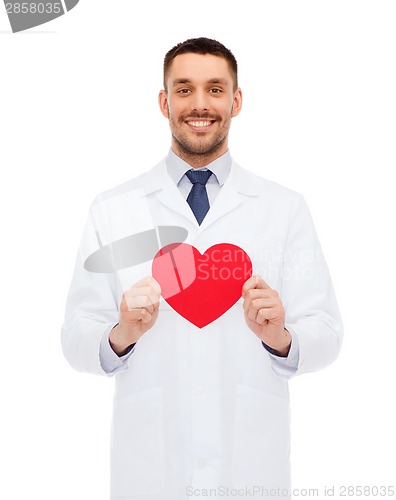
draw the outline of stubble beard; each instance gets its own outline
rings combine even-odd
[[[227,119],[227,120],[214,136],[209,140],[205,138],[205,133],[196,132],[196,139],[190,139],[187,133],[183,133],[183,131],[177,133],[178,128],[183,126],[184,122],[184,118],[180,117],[177,123],[178,127],[173,127],[170,120],[170,124],[173,141],[180,155],[184,160],[193,162],[196,161],[208,163],[218,157],[218,154],[226,144],[231,123],[231,117]],[[220,116],[212,117],[203,114],[195,117],[198,119],[215,119],[217,123],[222,123],[222,120]],[[188,116],[192,117],[195,115],[190,115]]]
[[[172,134],[173,139],[176,144],[179,151],[184,155],[188,157],[191,156],[195,157],[200,156],[211,156],[215,155],[218,151],[222,149],[227,139],[228,131],[226,135],[219,134],[213,137],[209,142],[204,138],[202,133],[202,140],[199,140],[199,132],[198,135],[197,140],[191,140],[182,134],[177,136]]]

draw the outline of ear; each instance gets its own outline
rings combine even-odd
[[[168,101],[167,97],[167,93],[165,90],[161,90],[159,94],[158,100],[161,112],[162,113],[164,117],[169,118]]]
[[[242,92],[240,88],[238,87],[234,93],[233,107],[232,110],[232,117],[233,117],[237,116],[240,112],[242,108]]]

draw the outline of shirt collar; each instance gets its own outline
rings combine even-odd
[[[192,169],[192,167],[178,156],[177,156],[171,148],[165,160],[168,173],[177,186],[187,171]],[[223,155],[202,168],[202,170],[210,169],[215,176],[220,186],[224,184],[229,175],[231,167],[232,159],[229,151],[223,154]]]

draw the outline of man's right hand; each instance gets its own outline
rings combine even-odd
[[[120,317],[118,325],[114,327],[110,334],[109,340],[112,348],[117,355],[121,356],[131,344],[136,343],[139,338],[148,330],[153,326],[158,316],[161,290],[159,283],[152,276],[148,276],[136,283],[128,290],[123,295],[120,307]]]

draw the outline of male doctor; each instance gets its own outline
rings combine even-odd
[[[68,298],[62,334],[63,351],[70,364],[77,370],[115,377],[111,459],[111,500],[182,500],[204,496],[227,498],[290,498],[290,432],[288,380],[295,375],[324,368],[336,359],[341,346],[342,326],[332,285],[308,209],[301,195],[249,172],[235,163],[228,150],[228,136],[232,118],[241,112],[242,96],[237,77],[237,63],[232,53],[219,42],[204,37],[181,42],[167,53],[164,63],[164,88],[159,95],[160,110],[169,122],[172,138],[171,149],[165,159],[145,174],[98,196],[91,208]],[[201,329],[175,311],[161,296],[161,286],[151,275],[152,250],[145,241],[147,257],[128,264],[126,260],[144,240],[137,240],[120,260],[115,241],[129,242],[148,227],[140,224],[145,217],[154,228],[179,227],[185,232],[182,239],[203,253],[212,245],[230,243],[243,249],[251,258],[254,274],[242,284],[238,301],[218,318]]]

